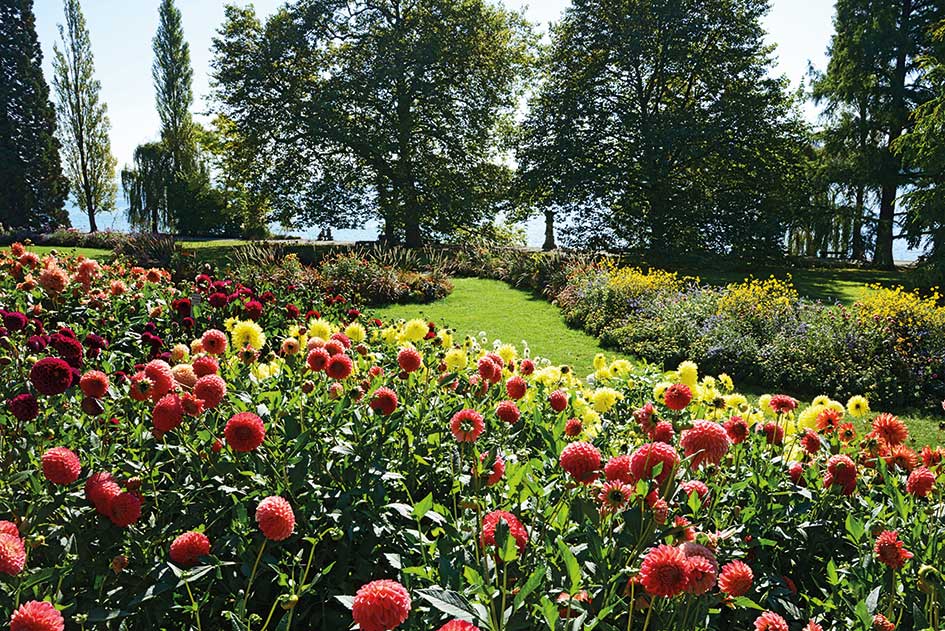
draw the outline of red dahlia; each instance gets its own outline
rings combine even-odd
[[[281,541],[286,539],[292,534],[295,524],[295,517],[289,502],[280,496],[270,496],[261,501],[257,508],[255,516],[259,527],[266,538],[275,541]]]
[[[704,499],[709,493],[709,488],[705,483],[699,480],[690,480],[683,483],[680,487],[687,497],[687,498],[695,492],[700,500]]]
[[[719,423],[703,420],[695,420],[692,428],[684,431],[679,444],[683,449],[686,457],[690,459],[690,466],[695,469],[706,463],[718,465],[728,449],[730,444],[728,436],[725,430]]]
[[[909,476],[907,482],[907,492],[918,497],[926,497],[931,491],[935,483],[936,477],[929,469],[923,466],[912,471]]]
[[[388,580],[375,580],[361,587],[358,591],[353,601],[352,612],[354,622],[358,624],[361,631],[389,631],[397,627],[407,620],[411,609],[411,598],[406,589],[396,581]]]
[[[784,428],[778,423],[768,421],[761,427],[761,431],[765,434],[767,444],[778,446],[783,444],[785,432]]]
[[[5,520],[0,520],[0,534],[6,534],[14,536],[19,538],[20,535],[19,531],[15,523]]]
[[[736,445],[741,443],[749,436],[749,430],[747,422],[742,418],[738,416],[732,416],[724,425],[725,429],[732,444]]]
[[[210,409],[215,407],[221,403],[226,394],[227,390],[225,381],[217,375],[212,373],[200,377],[195,384],[194,389],[194,395],[203,401],[205,408]]]
[[[770,409],[779,414],[785,414],[793,411],[797,408],[798,402],[792,397],[782,394],[778,394],[771,397],[769,404]]]
[[[46,601],[28,601],[21,605],[14,613],[10,622],[10,631],[65,631],[65,622],[63,616],[52,604]]]
[[[156,403],[152,413],[152,425],[157,432],[165,433],[171,431],[180,425],[183,419],[184,411],[179,397],[175,394],[166,394]]]
[[[67,362],[58,358],[47,357],[36,362],[30,370],[30,380],[40,394],[51,396],[63,393],[72,385],[73,377],[72,369]]]
[[[405,347],[398,352],[397,361],[400,368],[405,372],[410,373],[418,370],[422,365],[422,358],[420,354],[416,349],[409,347]]]
[[[12,576],[18,575],[23,570],[26,560],[26,551],[22,540],[17,536],[0,532],[0,574],[6,574]]]
[[[55,447],[46,451],[41,458],[42,468],[45,478],[54,484],[61,485],[68,485],[73,483],[78,479],[81,469],[81,465],[79,459],[74,452],[65,447]]]
[[[480,377],[486,382],[495,383],[501,378],[501,367],[496,364],[489,356],[483,357],[478,361],[477,370]]]
[[[577,418],[571,418],[566,422],[564,432],[566,437],[576,437],[582,433],[583,429],[583,424],[581,420]]]
[[[478,627],[469,622],[457,619],[453,619],[442,626],[436,631],[480,631]]]
[[[266,432],[264,424],[260,417],[250,412],[242,412],[231,417],[225,426],[224,434],[227,444],[237,452],[247,452],[255,450],[264,442]]]
[[[174,389],[176,384],[173,374],[172,369],[168,363],[162,360],[157,359],[149,362],[144,369],[145,376],[150,379],[153,385],[152,398],[156,400],[163,396]]]
[[[203,334],[201,338],[201,345],[204,351],[211,355],[221,355],[226,351],[228,343],[226,334],[221,331],[214,329],[210,329]]]
[[[459,411],[453,415],[450,425],[451,432],[457,442],[475,442],[485,429],[483,416],[473,409],[467,408]]]
[[[575,442],[569,444],[563,449],[559,459],[560,466],[573,478],[581,484],[589,484],[598,478],[601,465],[601,455],[598,449],[590,443],[584,442]]]
[[[642,563],[639,576],[641,583],[648,593],[655,596],[671,598],[685,591],[689,581],[689,566],[686,555],[680,548],[661,544],[648,552]]]
[[[650,440],[663,443],[672,444],[675,437],[675,432],[672,424],[666,421],[660,421],[654,425],[648,433]]]
[[[81,390],[86,396],[98,399],[104,398],[107,393],[109,385],[109,380],[107,375],[101,371],[94,370],[86,372],[80,379],[79,384]]]
[[[826,473],[824,475],[824,487],[837,486],[841,488],[844,494],[849,495],[855,490],[857,477],[857,471],[855,463],[848,456],[841,454],[832,456],[828,461]]]
[[[551,392],[548,398],[551,408],[556,412],[562,412],[568,405],[568,396],[563,390],[556,390]]]
[[[671,410],[676,411],[680,411],[686,408],[692,400],[693,396],[691,389],[685,384],[677,383],[668,387],[664,393],[664,404]]]
[[[126,491],[120,493],[111,500],[109,517],[116,526],[124,528],[138,521],[141,515],[141,508],[142,504],[139,494],[132,492]]]
[[[604,467],[604,473],[607,481],[620,481],[629,484],[635,483],[636,481],[631,473],[631,457],[627,455],[622,455],[611,458]]]
[[[500,402],[497,406],[496,411],[497,417],[510,425],[516,423],[520,418],[521,414],[519,409],[515,403],[510,400]]]
[[[343,380],[348,378],[351,374],[353,370],[353,363],[350,357],[343,353],[339,353],[330,357],[325,366],[325,372],[331,378],[338,380]]]
[[[501,479],[505,472],[505,464],[503,459],[500,454],[496,454],[492,468],[486,481],[487,486],[492,486],[498,483]],[[485,463],[488,452],[486,452],[480,455],[480,462]]]
[[[632,455],[630,461],[630,470],[633,482],[655,478],[659,484],[663,484],[672,473],[679,460],[678,455],[673,447],[664,443],[657,442],[645,444],[636,450]]]
[[[495,546],[496,542],[495,536],[497,527],[500,521],[504,521],[508,527],[510,536],[514,538],[520,554],[524,553],[528,540],[528,534],[526,529],[514,514],[506,511],[494,511],[487,514],[483,519],[481,538],[481,543],[483,547]]]
[[[208,555],[210,551],[210,542],[206,535],[202,533],[194,531],[190,531],[177,536],[172,543],[169,551],[171,560],[177,565],[181,567],[190,567],[198,563],[200,557]]]
[[[96,509],[99,513],[107,516],[110,515],[110,508],[112,500],[121,493],[121,490],[109,472],[97,472],[88,478],[85,484],[85,495],[87,499]]]
[[[194,371],[198,378],[207,375],[219,373],[219,365],[216,359],[208,355],[200,356],[193,360],[192,365]]]
[[[894,623],[887,619],[883,614],[878,613],[874,615],[872,623],[872,629],[875,631],[895,631],[896,627]]]
[[[735,560],[723,566],[719,579],[719,587],[721,591],[732,597],[736,597],[743,596],[749,592],[752,586],[753,578],[753,573],[750,567],[745,563],[739,560]]]
[[[527,384],[523,378],[517,375],[510,378],[506,383],[506,390],[510,399],[517,400],[524,397],[527,389]]]
[[[874,551],[878,559],[883,563],[894,570],[902,568],[907,560],[913,558],[913,554],[904,548],[903,542],[899,540],[897,531],[883,531],[877,538],[874,548]]]
[[[823,631],[823,627],[813,620],[810,620],[807,625],[803,627],[802,631]]]
[[[396,394],[392,389],[385,387],[380,387],[374,392],[369,404],[370,408],[380,413],[385,416],[392,414],[398,406],[398,399]]]
[[[13,416],[13,417],[22,422],[33,420],[38,416],[39,412],[38,402],[35,396],[29,393],[22,393],[7,401],[7,408]]]
[[[770,611],[765,611],[755,621],[754,626],[756,631],[790,631],[788,624],[782,616]]]
[[[803,448],[808,454],[815,455],[819,452],[822,444],[820,438],[816,433],[809,431],[805,432],[800,441]]]

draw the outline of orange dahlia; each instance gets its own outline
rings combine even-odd
[[[752,586],[753,578],[753,573],[750,567],[744,562],[739,560],[735,560],[723,566],[719,579],[719,586],[721,591],[733,597],[743,596],[749,592]]]
[[[703,420],[696,420],[691,428],[683,431],[680,444],[692,468],[697,468],[706,463],[718,465],[728,449],[730,444],[728,435],[723,427],[719,423]]]

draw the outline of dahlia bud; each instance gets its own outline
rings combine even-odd
[[[117,555],[112,559],[111,564],[111,568],[113,572],[117,575],[123,571],[127,567],[128,563],[128,558],[124,555]]]
[[[98,416],[104,412],[104,406],[101,400],[90,397],[83,397],[81,404],[81,408],[83,412],[91,416]]]
[[[128,479],[125,483],[125,488],[129,491],[138,491],[141,487],[142,483],[142,479],[136,476]]]
[[[42,535],[36,535],[27,539],[26,542],[30,549],[41,547],[45,544],[45,537]]]
[[[343,394],[344,389],[342,385],[337,382],[333,382],[329,387],[329,398],[335,400],[339,399]]]
[[[355,351],[360,355],[362,356],[366,356],[369,351],[368,347],[365,344],[361,343],[355,347]]]
[[[9,365],[13,362],[11,358],[6,356],[2,356],[1,358],[0,356],[0,366],[4,367]]]
[[[340,541],[344,536],[344,532],[341,528],[333,527],[328,530],[328,536],[334,541]]]
[[[360,386],[357,386],[351,390],[351,396],[354,401],[360,401],[364,395],[365,389]]]
[[[313,381],[306,381],[302,383],[301,389],[304,394],[309,394],[313,392],[315,387]]]
[[[285,610],[289,610],[294,609],[297,604],[298,604],[299,598],[297,595],[293,594],[289,596],[282,595],[279,600],[280,606]]]

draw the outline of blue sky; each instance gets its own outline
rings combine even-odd
[[[151,41],[157,26],[157,0],[83,0],[82,4],[90,32],[103,97],[108,106],[112,125],[113,150],[120,166],[130,162],[135,145],[157,138],[159,123],[155,109],[151,73]],[[771,12],[765,22],[771,42],[778,45],[778,73],[787,75],[795,85],[804,77],[809,59],[821,69],[826,63],[825,51],[832,31],[833,2],[829,0],[773,0]],[[224,1],[220,0],[177,0],[183,16],[185,34],[190,44],[194,73],[195,111],[204,111],[208,85],[211,40],[222,21]],[[51,77],[52,46],[58,39],[57,24],[62,22],[62,0],[34,0],[37,28],[44,55],[44,70],[48,82]],[[570,0],[505,0],[508,6],[525,9],[530,20],[543,25],[556,20]],[[270,14],[284,0],[256,0],[254,4],[259,14]]]

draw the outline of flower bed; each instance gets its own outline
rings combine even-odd
[[[569,323],[599,336],[605,344],[668,367],[689,357],[695,358],[710,372],[729,370],[749,381],[805,393],[828,392],[843,399],[860,392],[887,406],[938,406],[945,396],[945,307],[940,306],[937,293],[927,298],[900,288],[876,288],[865,298],[848,307],[818,303],[800,298],[789,282],[752,279],[720,288],[699,285],[697,280],[672,274],[596,264],[573,267],[568,284],[556,298]]]
[[[688,361],[666,374],[599,357],[588,380],[509,345],[482,348],[423,321],[378,323],[338,297],[307,286],[253,287],[205,276],[177,287],[164,272],[75,260],[37,259],[16,249],[0,269],[5,406],[0,414],[0,613],[15,631],[71,628],[344,629],[356,621],[364,631],[398,629],[800,629],[938,628],[943,591],[943,450],[911,446],[905,426],[891,415],[873,413],[862,396],[842,404],[822,396],[806,407],[784,394],[749,403],[727,376],[707,377]]]

